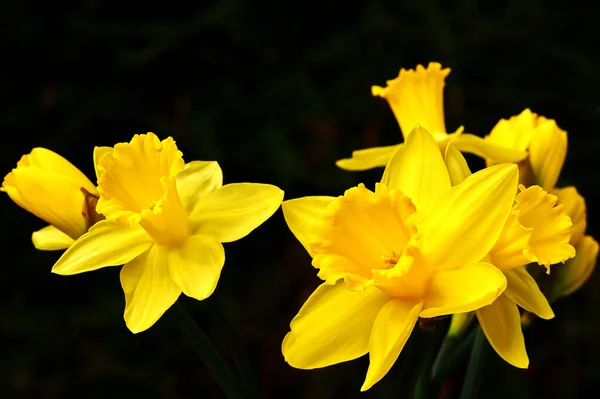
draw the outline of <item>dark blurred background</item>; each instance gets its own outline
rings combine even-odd
[[[467,131],[484,136],[499,119],[517,114],[527,107],[554,120],[569,133],[569,152],[559,185],[575,185],[588,201],[588,233],[600,239],[600,192],[596,184],[600,143],[600,92],[597,14],[586,2],[556,2],[555,7],[538,0],[518,0],[489,4],[472,0],[441,2],[376,0],[360,5],[323,0],[298,2],[227,0],[178,5],[174,2],[127,4],[95,0],[46,2],[4,0],[0,5],[2,63],[0,82],[2,86],[0,174],[8,173],[22,155],[39,145],[59,152],[92,178],[92,147],[130,140],[134,133],[155,132],[162,138],[173,135],[187,160],[219,160],[227,183],[243,181],[273,183],[286,191],[286,199],[309,195],[337,195],[361,181],[372,187],[382,170],[354,173],[338,170],[333,161],[348,156],[353,149],[398,143],[402,137],[386,101],[371,97],[370,86],[395,77],[400,69],[436,61],[452,69],[445,90],[446,126],[451,131],[464,124]],[[46,224],[19,208],[3,193],[0,199],[2,234],[2,273],[0,289],[0,398],[128,397],[165,398],[224,397],[198,357],[187,347],[169,311],[153,328],[135,336],[127,330],[122,317],[124,301],[116,267],[66,278],[49,272],[59,253],[35,251],[29,235]],[[203,303],[182,299],[228,360],[228,343],[209,309],[223,308],[249,357],[264,397],[319,398],[353,397],[405,398],[425,348],[412,339],[387,377],[365,394],[358,393],[368,366],[367,358],[321,370],[296,370],[285,364],[279,348],[292,318],[319,281],[307,255],[289,231],[279,210],[269,221],[241,241],[226,245],[227,261],[215,295]],[[577,397],[600,383],[600,277],[597,273],[581,291],[555,304],[556,319],[536,323],[525,334],[532,367],[521,372],[499,361],[484,385],[483,397]],[[459,384],[465,365],[461,365],[447,387]]]

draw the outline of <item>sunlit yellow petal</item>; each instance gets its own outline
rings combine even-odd
[[[344,283],[340,282],[333,286],[325,284],[320,285],[302,307],[297,316],[291,321],[291,330],[286,336],[282,345],[282,351],[286,361],[293,367],[304,369],[312,369],[331,365],[355,359],[366,354],[369,348],[369,339],[375,319],[381,308],[389,301],[388,297],[375,287],[367,288],[364,292],[355,292],[347,290]]]
[[[188,214],[193,212],[195,206],[199,203],[201,198],[209,193],[214,191],[222,186],[223,178],[222,170],[216,161],[193,161],[186,164],[183,170],[177,174],[176,181],[177,191]]]
[[[466,152],[471,153],[483,158],[490,158],[495,160],[499,163],[509,162],[518,162],[526,158],[528,154],[527,151],[505,147],[491,142],[471,134],[462,134],[451,141],[461,152]]]
[[[505,361],[514,366],[520,368],[528,368],[529,361],[525,346],[524,336],[521,327],[521,317],[516,304],[510,299],[506,295],[502,295],[492,304],[476,311],[476,314],[482,329],[489,342],[494,349]]]
[[[507,287],[505,291],[505,295],[521,307],[543,319],[550,319],[554,317],[554,313],[544,295],[540,290],[536,282],[524,267],[520,267],[505,271],[505,275],[507,279]]]
[[[124,316],[127,327],[134,333],[142,332],[152,326],[177,299],[181,293],[180,289],[171,278],[167,265],[169,248],[155,245],[148,250],[125,265],[122,269],[120,275],[121,283],[125,296],[126,304]]]
[[[112,153],[113,149],[112,147],[102,146],[98,146],[94,147],[93,155],[93,159],[96,177],[97,180],[99,176],[99,172],[98,168],[100,164],[100,160],[102,156],[108,153]]]
[[[563,296],[569,295],[579,289],[589,278],[594,269],[596,263],[599,245],[591,236],[585,236],[579,243],[576,248],[577,253],[575,258],[569,260],[563,265],[557,265],[552,274],[553,281],[552,296],[553,300]]]
[[[584,198],[579,194],[575,187],[570,186],[565,188],[551,190],[551,194],[558,196],[558,204],[563,205],[564,207],[564,212],[570,217],[573,224],[571,231],[570,245],[577,246],[582,239],[585,233],[587,222],[586,206]]]
[[[426,69],[419,64],[415,70],[409,70],[401,69],[398,77],[387,82],[387,87],[372,86],[372,95],[386,98],[399,124],[405,139],[414,128],[419,125],[432,132],[446,132],[444,117],[443,100],[443,91],[446,76],[450,73],[450,69],[443,69],[439,63],[431,62]]]
[[[498,146],[524,152],[528,149],[529,145],[534,134],[537,123],[537,115],[526,108],[522,113],[507,120],[502,118],[492,130],[489,135],[485,137],[485,140]],[[503,162],[498,159],[487,159],[488,165]]]
[[[113,221],[101,221],[95,225],[85,234],[75,241],[54,265],[52,269],[53,274],[69,275],[98,269],[104,267],[121,265],[130,261],[150,248],[152,242],[145,230],[138,225],[134,225],[127,227],[120,225]]]
[[[446,150],[445,156],[444,158],[452,186],[454,186],[458,184],[472,174],[465,159],[458,149],[451,143],[447,145]]]
[[[74,243],[73,239],[52,225],[50,225],[37,231],[32,234],[32,241],[35,247],[40,250],[61,250],[67,248]]]
[[[374,193],[367,189],[362,184],[357,187],[347,190],[344,195],[331,201],[322,217],[315,221],[312,226],[310,247],[314,254],[313,265],[321,269],[319,276],[331,283],[340,278],[350,276],[371,279],[372,269],[388,269],[393,267],[416,230],[408,219],[415,213],[415,208],[410,199],[398,190],[390,190],[384,185],[378,184]]]
[[[565,261],[575,256],[575,248],[569,244],[572,224],[571,220],[560,205],[556,206],[558,197],[547,193],[540,186],[533,186],[526,189],[521,185],[521,192],[516,196],[514,209],[519,212],[518,217],[520,222],[524,227],[533,229],[529,243],[529,247],[525,254],[531,262],[535,262],[545,266],[549,270],[549,265]]]
[[[179,247],[170,249],[168,256],[168,265],[171,277],[183,292],[186,295],[202,301],[212,294],[216,287],[223,266],[225,261],[225,254],[222,244],[215,238],[211,236],[195,235],[191,236]]]
[[[423,306],[422,302],[417,302],[397,300],[392,300],[385,304],[376,317],[370,337],[369,344],[369,355],[370,363],[366,378],[360,391],[366,391],[383,378],[393,365],[411,334],[418,319]]]
[[[283,200],[284,192],[274,185],[251,183],[237,183],[226,185],[202,197],[194,212],[191,216],[194,234],[212,235],[222,242],[228,242],[235,241],[247,235],[264,222],[278,209]]]
[[[408,137],[403,149],[394,154],[387,167],[382,182],[389,187],[401,190],[413,201],[418,211],[427,213],[431,208],[434,202],[447,192],[451,186],[447,169],[438,145],[429,132],[420,127],[416,127]]]
[[[536,178],[536,182],[546,190],[551,190],[555,185],[557,181],[565,159],[567,148],[567,136],[566,132],[558,127],[555,121],[540,117],[536,131],[531,140],[529,147],[529,158]]]
[[[424,308],[419,316],[427,318],[451,314],[469,312],[490,304],[506,289],[506,279],[503,273],[491,264],[481,262],[449,270],[434,273],[430,283],[429,290],[425,297]]]
[[[522,225],[518,217],[518,211],[513,211],[509,217],[497,241],[489,254],[491,263],[502,270],[506,270],[517,267],[523,266],[531,262],[528,256],[525,255],[529,247],[529,243],[533,232],[533,228],[527,228]]]
[[[424,255],[436,269],[440,270],[478,262],[490,251],[503,229],[512,207],[518,179],[518,170],[515,164],[503,164],[487,168],[468,176],[462,183],[453,187],[437,201],[418,228],[423,237],[422,250]]]
[[[289,228],[311,256],[313,255],[310,246],[310,233],[312,225],[323,216],[330,202],[335,199],[334,197],[322,196],[309,196],[282,202],[282,208],[285,220]]]
[[[380,167],[384,167],[389,161],[394,153],[400,145],[393,145],[391,146],[377,147],[354,151],[353,150],[351,158],[343,159],[336,161],[336,165],[342,169],[353,171],[360,171]]]
[[[91,193],[96,193],[95,185],[77,168],[64,158],[54,152],[44,148],[34,148],[30,154],[23,156],[17,165],[17,169],[23,167],[36,168],[59,175],[79,183],[80,187],[84,188]]]

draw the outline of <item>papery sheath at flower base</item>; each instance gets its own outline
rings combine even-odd
[[[475,311],[479,324],[492,347],[504,360],[516,367],[527,368],[529,364],[521,323],[521,317],[518,306],[544,319],[553,319],[554,314],[546,298],[531,275],[527,271],[525,266],[533,262],[546,267],[549,273],[551,264],[562,263],[575,256],[575,249],[569,244],[573,224],[562,205],[557,205],[558,197],[548,193],[539,186],[524,187],[520,184],[519,193],[515,195],[513,207],[499,238],[484,259],[494,265],[505,274],[507,281],[506,290],[492,303]],[[445,159],[453,184],[459,184],[471,173],[461,153],[454,146],[448,145]],[[449,336],[461,334],[469,320],[465,314],[453,316]]]
[[[488,157],[492,156],[506,162],[518,162],[527,156],[526,152],[498,146],[472,134],[463,134],[463,126],[450,134],[446,132],[443,102],[445,79],[450,72],[449,68],[443,69],[440,63],[430,62],[426,69],[421,65],[409,70],[401,69],[397,78],[387,81],[386,87],[372,86],[372,94],[386,99],[395,116],[405,140],[411,131],[419,124],[434,136],[443,154],[448,143],[454,143],[460,151],[473,153],[482,157]],[[402,144],[372,148],[354,151],[351,158],[338,160],[336,164],[342,169],[357,171],[386,166],[393,154]]]
[[[95,210],[98,194],[95,186],[81,171],[61,156],[50,150],[43,148],[34,148],[31,153],[23,156],[12,171],[5,176],[0,191],[6,192],[16,204],[48,223],[50,225],[32,233],[32,240],[35,247],[41,250],[61,250],[68,247],[94,224],[103,218]]]
[[[485,139],[490,142],[509,148],[528,151],[528,157],[519,163],[521,178],[523,185],[538,184],[552,194],[558,197],[558,203],[565,205],[565,210],[572,220],[574,225],[570,243],[576,250],[576,256],[554,270],[550,277],[552,286],[549,294],[551,301],[570,294],[581,287],[589,278],[595,266],[598,253],[598,242],[592,237],[585,234],[587,222],[585,201],[575,187],[556,188],[556,184],[566,157],[568,140],[567,133],[558,126],[555,121],[536,114],[526,108],[522,113],[507,120],[502,119]],[[489,158],[485,161],[490,165],[497,163],[497,159]]]
[[[135,334],[150,328],[177,299],[181,293],[199,300],[207,298],[215,290],[225,259],[223,243],[235,241],[247,235],[272,215],[279,207],[283,198],[283,191],[273,185],[248,183],[222,185],[222,172],[217,162],[194,161],[184,164],[182,154],[171,137],[161,141],[152,133],[134,136],[130,143],[119,143],[113,147],[96,147],[94,156],[98,180],[99,198],[97,208],[107,219],[96,224],[70,247],[55,264],[52,270],[56,274],[68,275],[94,270],[102,267],[122,265],[120,277],[126,300],[124,319],[128,328]]]
[[[425,129],[417,126],[408,136],[405,146],[394,154],[374,192],[362,185],[349,189],[340,197],[307,197],[285,201],[282,206],[288,227],[313,258],[312,262],[323,282],[308,299],[291,323],[291,330],[283,340],[282,351],[286,361],[293,367],[304,369],[320,368],[351,360],[369,353],[370,365],[361,391],[367,390],[382,378],[394,364],[419,318],[429,318],[456,313],[472,311],[492,303],[506,288],[506,279],[503,273],[491,264],[481,261],[497,240],[510,213],[518,180],[517,166],[513,164],[499,165],[471,175],[461,183],[453,187],[437,142]]]

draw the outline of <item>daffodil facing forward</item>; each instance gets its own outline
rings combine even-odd
[[[419,64],[415,70],[401,69],[398,77],[387,82],[387,87],[372,86],[372,95],[386,98],[397,120],[405,141],[411,131],[418,125],[428,130],[434,136],[443,154],[448,143],[453,143],[460,151],[473,153],[482,157],[493,157],[504,162],[517,162],[526,157],[527,153],[523,150],[509,149],[485,141],[481,138],[471,134],[463,134],[463,127],[450,134],[446,133],[443,103],[443,90],[445,83],[445,79],[450,72],[449,68],[443,69],[439,63],[431,62],[426,69]],[[402,144],[389,146],[372,148],[354,151],[351,158],[339,160],[336,164],[343,169],[356,171],[385,166],[396,150]]]
[[[18,205],[51,225],[32,233],[32,240],[35,247],[41,250],[60,250],[68,247],[102,217],[96,213],[95,208],[98,194],[95,186],[82,172],[61,156],[45,148],[34,148],[30,154],[24,155],[13,170],[5,176],[0,190],[6,192],[13,201]]]
[[[367,390],[384,376],[395,362],[419,318],[429,318],[456,313],[472,311],[491,304],[506,288],[506,278],[498,268],[482,260],[495,244],[509,216],[517,188],[518,172],[515,164],[500,165],[475,173],[453,187],[438,144],[425,129],[417,127],[408,136],[405,146],[395,153],[374,192],[362,185],[349,189],[340,197],[306,197],[283,202],[284,216],[289,227],[313,258],[313,266],[319,269],[318,276],[324,281],[309,298],[291,323],[291,330],[282,343],[282,354],[291,366],[303,369],[319,368],[351,360],[369,353],[370,365],[362,389]]]
[[[502,119],[485,139],[489,142],[509,148],[528,151],[528,157],[519,163],[520,175],[521,182],[527,186],[534,184],[539,185],[558,198],[558,203],[563,204],[574,225],[570,243],[576,250],[576,256],[564,265],[556,268],[551,277],[552,281],[552,287],[549,293],[551,301],[571,293],[580,288],[590,276],[595,266],[599,247],[597,241],[589,235],[585,235],[586,225],[586,206],[585,201],[575,187],[555,188],[566,156],[568,139],[567,133],[558,126],[555,121],[536,114],[526,108],[522,113],[507,120]],[[487,158],[487,165],[493,165],[499,161],[494,158]]]
[[[129,329],[135,333],[145,330],[154,324],[182,293],[201,301],[211,295],[217,284],[225,258],[222,243],[234,241],[244,237],[270,217],[281,204],[284,192],[272,185],[246,183],[222,185],[222,172],[217,162],[194,161],[184,165],[182,155],[171,138],[161,141],[153,134],[135,135],[130,143],[119,143],[114,148],[96,147],[94,156],[98,180],[99,199],[96,209],[107,218],[97,223],[65,252],[52,269],[57,274],[69,275],[93,270],[107,266],[123,265],[120,275],[126,301],[124,318]]]
[[[526,264],[537,263],[546,267],[549,274],[551,264],[562,263],[575,256],[575,249],[569,244],[573,224],[564,209],[564,205],[557,205],[558,198],[548,193],[539,186],[525,187],[521,185],[510,214],[498,240],[484,259],[488,261],[504,273],[507,280],[506,290],[491,304],[476,310],[475,314],[483,331],[491,345],[504,360],[516,367],[527,368],[529,364],[521,323],[521,316],[517,305],[543,319],[553,318],[554,314],[547,300],[534,279],[525,268]],[[446,154],[446,161],[453,184],[458,184],[471,173],[462,155],[450,144]],[[467,315],[454,315],[449,335],[460,334],[469,320]]]

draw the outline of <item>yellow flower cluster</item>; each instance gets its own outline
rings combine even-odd
[[[549,303],[578,289],[589,278],[597,259],[598,243],[586,233],[586,202],[574,187],[555,187],[566,155],[567,135],[555,122],[526,110],[507,120],[501,119],[485,138],[465,133],[462,126],[452,133],[446,131],[443,109],[443,86],[450,71],[433,62],[426,67],[404,70],[384,87],[373,86],[372,94],[387,99],[405,139],[403,144],[355,151],[350,158],[337,161],[339,168],[356,171],[385,166],[380,182],[371,190],[361,183],[337,197],[306,197],[284,201],[283,214],[291,231],[308,252],[322,282],[300,310],[282,344],[283,357],[291,366],[304,369],[324,367],[357,358],[368,353],[370,362],[362,390],[368,390],[390,370],[419,320],[454,315],[449,334],[460,334],[475,317],[490,344],[501,357],[516,367],[527,368],[529,363],[522,330],[520,308],[546,320],[555,316]],[[2,182],[2,189],[13,201],[50,225],[32,234],[33,245],[40,250],[66,250],[52,268],[53,273],[69,275],[122,264],[120,278],[126,301],[124,318],[129,329],[136,333],[150,328],[182,293],[199,301],[208,298],[215,289],[226,258],[222,244],[243,238],[270,217],[282,205],[283,191],[269,184],[241,183],[223,185],[223,175],[217,161],[185,162],[172,137],[161,141],[150,132],[111,147],[95,147],[93,155],[96,185],[64,158],[41,147],[24,156]],[[542,266],[553,277],[551,293],[544,294],[526,267],[534,264]],[[472,174],[461,152],[472,153],[485,159],[487,167]]]

